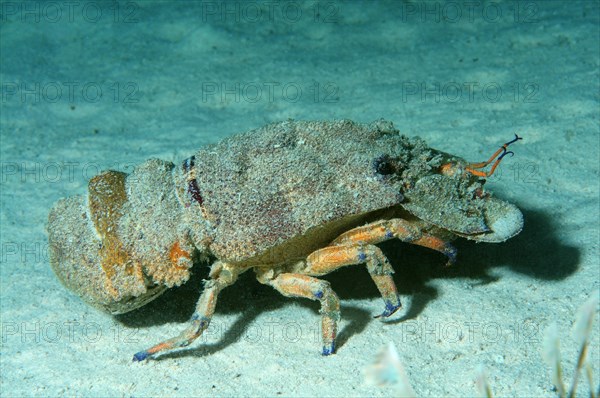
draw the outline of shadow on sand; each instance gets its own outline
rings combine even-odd
[[[415,318],[439,295],[436,289],[428,284],[431,279],[466,278],[475,280],[474,287],[495,282],[497,278],[489,272],[497,267],[507,267],[526,278],[545,280],[561,280],[576,272],[581,257],[580,249],[562,244],[556,236],[557,227],[553,224],[551,216],[537,211],[523,211],[525,218],[525,227],[518,236],[502,244],[476,243],[462,239],[454,242],[459,251],[458,261],[452,268],[444,268],[445,260],[442,255],[427,249],[394,241],[386,242],[380,246],[395,268],[395,278],[399,293],[403,296],[413,296],[410,306],[404,309],[403,315],[386,322],[397,323]],[[221,334],[222,338],[215,344],[201,344],[197,347],[165,355],[164,359],[191,355],[202,356],[216,352],[240,340],[248,328],[260,314],[276,310],[292,303],[309,308],[314,312],[315,319],[297,320],[301,322],[312,322],[318,319],[319,303],[311,300],[285,298],[273,289],[255,281],[253,272],[245,272],[234,285],[224,290],[219,297],[215,318],[222,314],[240,314],[232,326]],[[184,286],[170,290],[151,303],[133,312],[115,317],[124,327],[141,328],[168,323],[183,323],[179,329],[168,331],[170,338],[185,328],[184,324],[191,316],[201,292],[202,280],[208,277],[208,264],[197,264],[192,278]],[[341,269],[323,278],[329,281],[341,300],[342,317],[350,323],[340,330],[337,341],[339,347],[364,329],[383,308],[373,308],[373,313],[343,304],[346,299],[374,299],[380,296],[363,265]]]

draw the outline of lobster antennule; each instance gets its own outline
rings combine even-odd
[[[512,140],[503,144],[486,162],[472,163],[467,166],[465,170],[470,173],[476,176],[483,177],[488,177],[492,175],[497,167],[505,156],[509,154],[514,155],[513,151],[507,151],[507,147],[512,144],[523,138],[515,134],[515,138]],[[478,170],[483,168],[493,162],[494,162],[489,172]]]

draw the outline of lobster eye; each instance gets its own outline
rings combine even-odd
[[[396,168],[394,164],[388,155],[382,155],[374,160],[373,165],[374,169],[377,174],[384,175],[389,175],[395,173]]]

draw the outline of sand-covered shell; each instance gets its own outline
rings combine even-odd
[[[309,122],[288,120],[227,138],[219,143],[205,147],[178,165],[152,158],[140,165],[129,175],[114,171],[103,172],[90,180],[87,197],[77,196],[59,201],[50,213],[48,226],[51,265],[61,281],[90,304],[112,313],[128,312],[152,300],[169,287],[180,285],[188,279],[194,253],[209,255],[238,267],[269,266],[294,262],[327,245],[343,232],[366,223],[392,217],[420,219],[426,229],[446,231],[450,237],[458,235],[479,241],[497,242],[505,240],[522,230],[523,217],[517,208],[486,193],[481,179],[463,171],[466,161],[428,147],[422,139],[405,137],[389,122],[383,120],[362,124],[349,121]],[[459,172],[450,175],[442,172],[442,165],[455,164]]]
[[[174,194],[171,172],[173,164],[157,160],[151,160],[139,166],[131,175],[115,171],[105,171],[89,181],[87,197],[77,196],[60,200],[50,212],[48,224],[50,264],[62,283],[92,305],[114,314],[126,312],[139,307],[154,299],[168,288],[187,281],[192,263],[189,244],[178,235],[181,218],[181,208]]]
[[[403,200],[401,179],[383,175],[380,162],[387,154],[406,163],[416,157],[413,152],[419,152],[422,166],[427,169],[433,167],[426,164],[433,155],[420,140],[401,136],[391,122],[379,121],[369,124],[361,124],[348,121],[326,122],[299,122],[293,120],[268,125],[262,128],[233,136],[217,144],[202,148],[193,156],[194,190],[202,204],[196,207],[195,219],[204,218],[214,227],[210,250],[216,257],[231,262],[242,262],[250,260],[257,264],[278,262],[304,256],[330,242],[336,235],[373,217],[373,213],[399,205]]]

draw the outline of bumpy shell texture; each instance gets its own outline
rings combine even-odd
[[[398,205],[403,201],[400,178],[390,178],[400,170],[391,170],[412,158],[411,150],[419,150],[426,162],[429,156],[424,153],[427,149],[422,141],[401,136],[390,122],[381,121],[366,125],[346,121],[332,122],[304,122],[289,121],[274,124],[227,139],[218,144],[201,149],[195,156],[195,170],[198,189],[203,199],[203,215],[214,227],[214,239],[209,248],[219,258],[235,262],[244,261],[299,236],[310,235],[313,242],[324,245],[330,237],[328,232],[321,239],[311,232],[325,225]],[[386,171],[382,163],[386,156],[395,159],[395,164]],[[423,168],[432,168],[424,163]]]
[[[444,231],[478,241],[497,242],[510,238],[521,230],[524,218],[515,206],[493,197],[483,189],[483,181],[463,171],[466,161],[428,147],[422,139],[405,137],[389,122],[382,120],[363,125],[349,121],[309,122],[288,120],[234,136],[202,149],[179,165],[151,158],[128,175],[113,170],[102,173],[90,180],[87,197],[77,196],[59,201],[50,212],[48,226],[51,265],[61,281],[90,304],[112,313],[126,312],[145,304],[170,287],[187,282],[193,253],[210,254],[221,260],[246,266],[266,266],[295,261],[328,244],[341,233],[370,221],[393,217],[418,218],[429,231]],[[440,169],[449,163],[456,165],[458,172],[447,176]]]

